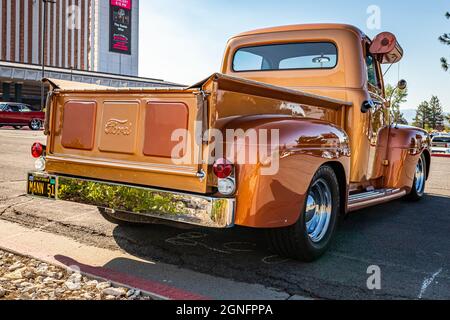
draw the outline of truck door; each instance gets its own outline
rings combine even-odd
[[[370,97],[376,106],[370,110],[370,115],[369,128],[367,128],[367,138],[369,141],[369,158],[367,170],[367,180],[375,180],[381,178],[383,175],[383,161],[386,159],[387,145],[385,136],[388,129],[388,112],[386,106],[386,101],[384,97],[384,86],[380,63],[369,53],[369,43],[367,43],[365,49],[367,73],[368,89]]]
[[[1,115],[1,122],[5,124],[14,124],[14,114],[12,109],[10,105],[9,104],[5,104],[0,108],[2,108],[0,112],[1,112],[0,117]]]

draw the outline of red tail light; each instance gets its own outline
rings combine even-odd
[[[214,163],[213,170],[215,175],[220,179],[224,179],[230,176],[233,172],[233,164],[226,159],[222,158],[223,159],[219,159]]]
[[[37,142],[33,144],[31,148],[31,153],[34,158],[38,158],[42,156],[44,152],[44,146],[41,144]]]

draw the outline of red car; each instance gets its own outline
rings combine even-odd
[[[31,130],[40,130],[43,124],[45,116],[45,112],[35,111],[32,110],[29,105],[24,104],[20,103],[4,102],[0,102],[0,127],[5,126],[11,126],[18,130],[27,125]]]

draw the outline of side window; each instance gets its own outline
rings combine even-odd
[[[6,109],[6,105],[2,104],[0,104],[0,112],[3,111],[7,110]]]
[[[381,88],[380,87],[377,74],[377,68],[375,59],[370,55],[369,54],[366,58],[367,73],[369,86],[371,90],[377,91]]]
[[[23,112],[31,112],[31,108],[30,110],[26,105],[22,105],[20,108],[20,111]]]
[[[19,107],[14,105],[9,105],[9,107],[10,111],[15,112],[19,112]]]

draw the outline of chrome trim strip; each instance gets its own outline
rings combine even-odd
[[[229,228],[234,226],[235,220],[235,198],[219,198],[151,188],[108,182],[33,172],[33,175],[56,177],[56,200],[75,202],[128,213],[148,216],[154,218],[213,228]]]
[[[408,193],[404,190],[396,189],[388,189],[378,197],[374,198],[369,198],[365,200],[354,202],[352,204],[349,200],[347,207],[349,211],[353,211],[361,209],[370,206],[384,203],[393,200],[400,198],[406,195]]]
[[[94,166],[107,167],[116,169],[144,171],[148,172],[193,177],[197,177],[198,173],[197,166],[195,168],[191,167],[184,167],[169,165],[165,165],[147,164],[127,162],[126,163],[118,161],[110,160],[95,160],[91,158],[86,158],[71,156],[70,157],[56,154],[47,155],[47,160],[55,162],[64,163],[73,163],[83,165],[89,165]],[[189,171],[180,171],[184,168],[189,169]]]

